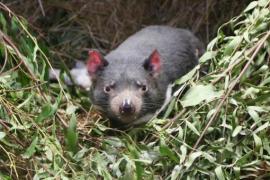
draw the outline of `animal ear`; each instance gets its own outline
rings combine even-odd
[[[160,62],[161,58],[159,52],[156,50],[154,50],[151,54],[144,62],[143,66],[145,70],[149,71],[151,75],[155,77],[159,74],[161,67],[161,60]]]
[[[103,57],[97,50],[90,50],[88,53],[87,68],[89,75],[92,76],[96,74],[98,72],[96,71],[102,70],[106,65],[107,67],[108,63]]]

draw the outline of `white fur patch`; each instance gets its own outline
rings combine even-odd
[[[91,87],[92,83],[91,79],[86,68],[81,68],[77,69],[72,69],[70,72],[75,84],[80,86],[88,90]]]
[[[71,76],[74,81],[75,85],[81,86],[83,88],[87,90],[89,90],[92,84],[91,78],[90,77],[85,66],[82,65],[83,62],[77,62],[76,65],[76,67],[70,70],[70,72]],[[49,79],[53,80],[57,80],[59,78],[60,74],[60,70],[58,69],[50,69],[49,74]],[[68,85],[72,85],[72,81],[71,80],[67,74],[64,74],[64,82]]]
[[[165,108],[171,100],[172,94],[172,87],[175,85],[173,84],[169,84],[166,91],[166,96],[162,106],[161,106],[160,110],[157,111],[157,114],[161,113],[159,112],[162,111],[164,108],[165,110]]]

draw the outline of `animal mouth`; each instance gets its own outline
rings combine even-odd
[[[132,122],[136,121],[137,117],[137,115],[135,114],[132,114],[128,115],[119,115],[117,118],[121,123],[128,124]]]

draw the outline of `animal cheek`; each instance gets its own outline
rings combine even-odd
[[[141,112],[143,102],[142,97],[143,96],[137,96],[133,99],[133,103],[135,107],[135,113],[138,114]]]
[[[108,95],[110,99],[112,99],[116,97],[117,95],[116,91],[115,90],[111,90],[111,91]]]
[[[121,105],[121,101],[119,97],[117,95],[116,97],[110,98],[109,101],[110,108],[113,113],[118,116],[119,114],[119,106]]]

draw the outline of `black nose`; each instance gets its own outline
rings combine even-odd
[[[126,100],[125,100],[119,108],[120,113],[123,115],[129,115],[135,112],[135,108],[133,104],[130,102]]]

